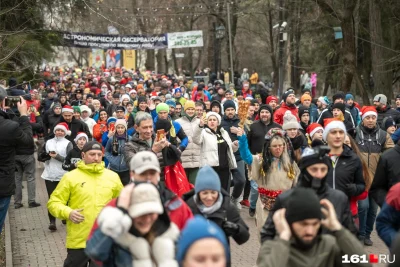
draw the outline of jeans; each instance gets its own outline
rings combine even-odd
[[[29,203],[35,202],[36,187],[35,180],[35,176],[36,164],[35,159],[33,154],[31,155],[15,155],[15,159],[17,171],[15,175],[16,191],[15,189],[14,202],[16,204],[21,204],[22,200],[22,184],[23,176],[25,173],[27,180],[28,202]]]
[[[60,181],[55,181],[45,180],[45,181],[46,188],[47,190],[48,195],[49,199],[52,193],[56,188],[59,182]],[[48,218],[49,216],[50,223],[55,223],[56,219],[49,211],[48,214]]]
[[[11,196],[7,196],[9,197],[0,197],[0,234],[1,234],[3,226],[7,213],[11,198]]]
[[[232,172],[233,180],[234,184],[232,192],[232,198],[237,199],[240,197],[243,191],[245,184],[246,180],[245,173],[245,164],[243,160],[239,160],[241,161],[237,161],[237,169],[233,170]]]
[[[259,193],[258,192],[258,185],[254,180],[250,180],[250,208],[252,209],[256,209],[256,205],[258,198]]]
[[[84,249],[67,249],[67,257],[64,262],[64,267],[87,267],[89,262],[89,267],[96,267],[97,265],[92,261],[90,261],[89,257],[85,254]]]
[[[370,235],[373,230],[374,223],[376,218],[378,205],[376,203],[370,196],[367,196],[367,198],[363,200],[359,200],[358,203],[359,226],[359,235],[366,238],[370,238]]]

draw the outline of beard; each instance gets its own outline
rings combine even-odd
[[[290,226],[292,234],[295,240],[294,245],[297,248],[301,250],[308,250],[312,248],[316,243],[318,239],[319,235],[318,234],[310,241],[305,241],[298,236],[297,235],[294,231],[292,227],[293,226]]]

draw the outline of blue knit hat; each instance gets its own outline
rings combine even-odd
[[[176,102],[174,100],[170,99],[165,102],[168,106],[171,106],[175,108],[176,106]]]
[[[201,191],[207,190],[211,190],[220,192],[221,190],[221,184],[220,179],[218,175],[213,168],[207,165],[199,169],[197,175],[195,185],[195,193],[197,194]]]
[[[107,120],[107,125],[108,125],[113,122],[115,123],[117,119],[118,118],[113,117],[109,117]]]
[[[345,100],[348,101],[350,99],[354,100],[354,96],[352,94],[348,93],[347,95],[346,93]]]
[[[221,228],[216,225],[213,221],[207,220],[203,217],[199,215],[197,215],[188,221],[184,229],[182,230],[180,238],[177,244],[177,260],[181,267],[188,250],[196,241],[206,238],[214,238],[222,244],[224,248],[227,262],[229,261],[230,254],[229,249],[228,243],[225,235]]]
[[[181,88],[177,87],[179,88],[175,88],[174,94],[178,93],[176,92],[182,93],[182,92]]]

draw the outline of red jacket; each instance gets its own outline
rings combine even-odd
[[[298,116],[298,110],[296,106],[294,106],[290,107],[285,104],[287,103],[282,103],[280,107],[275,111],[273,117],[274,115],[273,121],[281,125],[283,125],[283,117],[286,111],[290,111],[297,119],[299,122],[300,120]]]
[[[248,96],[253,97],[253,96],[252,92],[249,88],[246,92],[245,89],[242,89],[242,94],[244,99]]]

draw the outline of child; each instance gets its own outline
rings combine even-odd
[[[84,146],[88,141],[88,136],[83,132],[79,132],[74,140],[76,144],[77,145],[73,147],[73,149],[69,151],[62,165],[62,168],[67,171],[71,171],[75,169],[77,165],[78,161],[82,160],[82,150]]]

